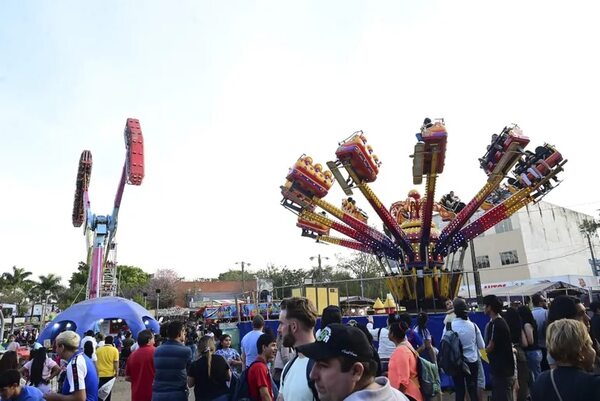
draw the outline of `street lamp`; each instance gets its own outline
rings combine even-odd
[[[33,300],[32,300],[28,297],[27,297],[23,300],[27,303],[26,304],[29,304],[30,301],[32,302],[31,307],[30,309],[28,305],[28,307],[30,314],[29,324],[33,324],[32,323],[34,308],[34,304]]]
[[[156,294],[156,311],[155,316],[157,320],[158,318],[159,304],[160,294],[161,292],[160,288],[158,288],[155,290]]]
[[[251,266],[251,263],[246,262],[242,261],[243,262],[235,262],[236,265],[241,265],[242,277],[242,296],[244,296],[245,292],[245,266]]]
[[[319,254],[316,256],[312,256],[308,258],[312,261],[315,259],[317,259],[318,263],[318,270],[319,274],[321,274],[322,268],[322,259],[327,260],[329,260],[329,257],[323,257]],[[313,270],[313,285],[315,280],[316,282],[314,275],[315,277],[314,267]]]
[[[45,296],[44,301],[42,308],[42,315],[40,325],[40,329],[42,329],[44,325],[46,312],[46,306],[48,302],[48,300],[51,295],[51,291],[49,290],[45,290],[44,292]]]

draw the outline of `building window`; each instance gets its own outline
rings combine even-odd
[[[504,265],[509,265],[519,263],[518,255],[516,250],[510,250],[512,251],[502,252],[500,254],[501,263],[504,267]]]
[[[496,234],[499,234],[505,232],[511,231],[513,230],[512,223],[510,218],[508,218],[496,224],[495,227]]]
[[[476,265],[478,269],[489,268],[490,266],[489,256],[485,255],[483,256],[477,256],[476,259]]]

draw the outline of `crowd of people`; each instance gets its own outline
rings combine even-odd
[[[55,360],[42,345],[34,342],[29,362],[19,363],[16,350],[7,350],[0,360],[0,400],[5,401],[84,401],[111,400],[111,389],[118,375],[131,383],[131,401],[186,401],[191,388],[197,401],[259,400],[263,401],[414,400],[418,401],[441,400],[439,372],[451,376],[456,400],[484,401],[484,389],[491,389],[491,400],[525,401],[600,400],[600,368],[597,353],[600,342],[600,302],[591,303],[591,318],[582,303],[571,297],[559,296],[549,305],[544,297],[538,294],[532,298],[533,306],[513,304],[505,309],[501,301],[493,295],[483,297],[484,311],[490,320],[483,329],[470,320],[468,304],[461,298],[447,301],[441,340],[437,343],[433,338],[427,313],[419,313],[415,319],[407,313],[389,314],[385,327],[376,328],[371,315],[364,326],[352,319],[343,325],[341,310],[335,306],[324,308],[318,329],[316,308],[307,298],[295,297],[283,300],[277,331],[271,329],[260,315],[253,317],[251,330],[242,337],[240,353],[231,346],[231,336],[214,330],[202,332],[180,321],[164,322],[159,333],[143,330],[137,334],[137,342],[128,331],[114,337],[88,331],[83,338],[71,330],[60,333],[54,341]],[[485,383],[483,361],[488,364],[491,383]],[[50,383],[58,377],[59,386],[54,391]]]

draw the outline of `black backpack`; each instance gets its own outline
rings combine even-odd
[[[306,370],[306,379],[309,387],[313,395],[313,399],[316,401],[319,401],[318,393],[315,385],[314,381],[310,379],[310,373],[316,361],[309,359]],[[281,380],[282,385],[289,370],[298,357],[297,354],[285,367],[282,373]]]
[[[243,370],[241,374],[238,378],[234,380],[234,376],[232,374],[232,381],[230,386],[229,401],[258,401],[251,398],[249,390],[248,373],[251,367],[256,363],[263,363],[259,361],[253,361],[247,368]],[[274,399],[277,399],[278,393],[278,389],[271,376],[269,372],[269,376],[271,379],[271,383],[274,396]]]

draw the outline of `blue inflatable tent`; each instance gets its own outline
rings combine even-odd
[[[119,297],[103,297],[84,301],[73,305],[61,313],[43,330],[37,341],[41,343],[47,339],[53,340],[60,332],[68,330],[76,331],[82,337],[87,330],[92,330],[96,331],[101,321],[111,319],[123,319],[131,331],[134,338],[137,338],[137,334],[142,330],[147,329],[151,329],[154,333],[159,333],[159,324],[151,315],[147,310],[135,302]]]

